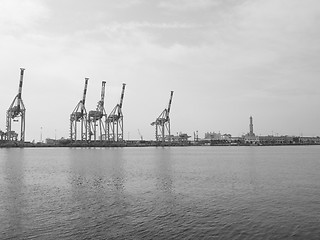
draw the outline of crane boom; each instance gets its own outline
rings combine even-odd
[[[168,110],[167,111],[168,115],[169,115],[171,107],[172,100],[173,96],[173,92],[175,91],[171,91],[170,100],[169,99]]]
[[[89,78],[85,78],[85,85],[83,94],[82,105],[84,106],[85,105],[86,95],[88,82]]]
[[[18,93],[18,106],[20,106],[22,91],[23,82],[24,70],[25,70],[24,68],[20,68],[21,72],[20,70],[20,79]]]
[[[121,110],[123,103],[124,93],[126,84],[124,82],[123,84],[121,96],[119,107]]]
[[[85,84],[84,88],[83,97],[81,103],[81,114],[82,116],[85,108],[85,105],[86,95],[88,82],[89,78],[85,78]]]
[[[101,97],[100,103],[100,107],[103,108],[104,104],[105,91],[105,87],[106,81],[102,81]]]

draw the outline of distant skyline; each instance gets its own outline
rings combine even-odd
[[[83,1],[68,0],[62,1],[36,0],[0,0],[0,33],[0,87],[0,130],[5,130],[7,110],[18,90],[20,67],[25,68],[22,98],[26,107],[26,141],[39,140],[42,132],[42,138],[69,137],[69,118],[72,111],[81,98],[84,85],[84,78],[89,77],[86,105],[87,111],[94,109],[100,97],[101,81],[106,80],[106,91],[105,106],[107,113],[119,102],[122,84],[127,83],[123,106],[125,139],[140,139],[138,128],[144,139],[154,139],[155,129],[150,125],[167,106],[171,90],[174,91],[171,112],[172,135],[182,132],[192,135],[197,129],[201,138],[205,132],[220,132],[239,136],[248,132],[249,116],[253,117],[255,135],[291,135],[320,136],[320,44],[320,2],[316,0],[162,0],[155,1],[145,0],[105,0]]]

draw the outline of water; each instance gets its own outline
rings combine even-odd
[[[66,148],[30,149],[0,149],[0,239],[320,239],[320,146],[291,147],[202,147],[148,148],[70,149]]]

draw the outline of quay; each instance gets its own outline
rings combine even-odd
[[[210,140],[194,141],[172,142],[161,142],[150,140],[152,141],[144,141],[136,140],[116,142],[110,141],[93,141],[89,142],[85,141],[72,141],[68,139],[64,139],[62,140],[57,140],[53,142],[52,141],[44,143],[39,142],[35,143],[31,142],[9,141],[0,141],[0,148],[34,148],[57,147],[79,147],[83,148],[98,147],[172,147],[195,146],[289,146],[320,145],[320,141],[316,141],[312,140],[306,141],[301,140],[293,142],[282,142],[268,141],[255,143],[251,143],[243,141],[238,141],[232,142],[226,141]]]

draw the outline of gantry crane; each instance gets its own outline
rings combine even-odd
[[[89,111],[88,118],[88,119],[89,141],[93,140],[96,141],[97,139],[97,126],[98,128],[99,140],[102,141],[102,140],[106,140],[107,136],[106,125],[106,119],[107,115],[104,107],[105,87],[106,82],[102,80],[101,98],[97,105],[96,110],[93,110]]]
[[[18,118],[20,118],[20,142],[24,142],[25,138],[25,114],[26,110],[23,101],[21,97],[22,93],[23,80],[24,72],[25,68],[20,68],[20,79],[18,93],[15,97],[7,111],[6,122],[6,136],[8,141],[17,141],[18,139],[18,134],[13,131],[12,130],[12,121],[17,122],[19,121]]]
[[[124,83],[123,83],[121,96],[120,101],[120,103],[116,105],[107,118],[107,126],[108,140],[111,141],[123,141],[123,118],[122,109],[124,94],[126,84]]]
[[[155,121],[151,123],[152,126],[156,125],[155,133],[156,141],[160,141],[165,142],[166,138],[166,133],[168,137],[167,139],[170,143],[171,139],[170,130],[170,115],[169,117],[170,112],[172,99],[173,95],[173,91],[171,91],[170,99],[169,101],[168,108],[164,109],[164,110]]]
[[[87,140],[87,112],[85,106],[86,95],[88,82],[89,78],[85,78],[85,84],[82,101],[81,99],[73,111],[70,116],[70,139],[74,141],[77,140],[77,123],[80,123],[80,128],[81,138],[82,142]]]

